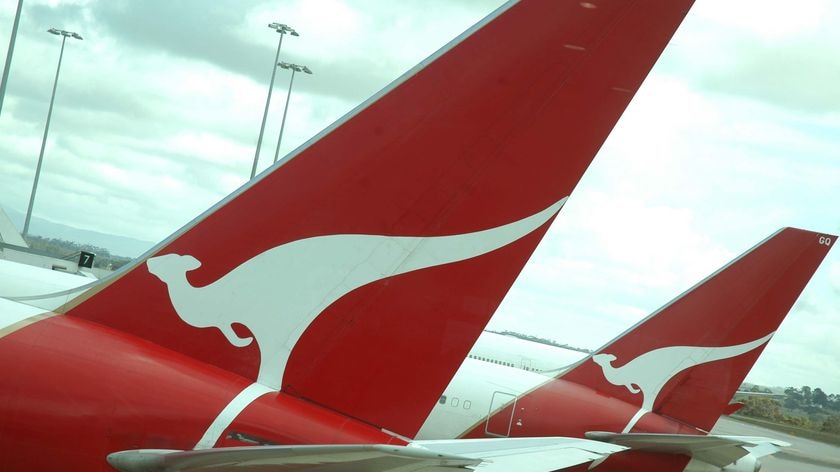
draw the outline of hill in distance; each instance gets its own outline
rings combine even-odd
[[[155,243],[122,236],[109,234],[77,228],[33,216],[30,223],[30,234],[48,238],[56,238],[83,244],[88,244],[107,249],[112,255],[135,258],[152,247]],[[9,208],[2,207],[9,217],[19,230],[23,227],[25,215]]]

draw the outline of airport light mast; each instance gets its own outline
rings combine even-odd
[[[262,142],[264,133],[265,126],[271,98],[273,85],[283,39],[286,33],[295,36],[300,36],[295,30],[287,25],[278,23],[272,23],[267,26],[273,29],[280,34],[274,62],[273,63],[272,71],[268,93],[257,144],[253,163],[250,176],[251,180],[255,176]]]
[[[19,0],[18,3],[15,17],[10,38],[8,50],[2,75],[0,79],[0,113],[2,113],[2,108],[8,81],[8,77],[12,59],[19,22],[22,8],[23,0]]]
[[[62,40],[60,53],[51,96],[47,117],[34,180],[28,207],[23,228],[22,235],[27,236],[33,207],[44,156],[47,139],[58,81],[63,55],[66,39],[69,37],[75,39],[82,40],[83,38],[77,33],[54,28],[50,28],[48,32],[55,35],[61,36]]]
[[[290,69],[292,72],[282,119],[280,131],[274,157],[274,163],[276,163],[278,159],[279,151],[281,145],[285,124],[291,93],[293,83],[296,72],[303,72],[307,74],[313,74],[309,68],[305,66],[283,62],[276,64],[283,69]]]

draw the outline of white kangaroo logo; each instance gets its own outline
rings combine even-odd
[[[652,411],[655,402],[662,388],[675,376],[684,370],[697,365],[738,356],[753,350],[769,341],[774,333],[770,333],[765,337],[739,345],[720,347],[705,347],[675,346],[656,349],[639,356],[620,367],[614,367],[610,364],[617,359],[615,355],[604,353],[592,356],[593,361],[601,367],[605,378],[613,385],[626,387],[633,394],[642,393],[643,399],[641,407],[624,429],[623,433],[628,433],[645,413]]]
[[[256,340],[261,354],[258,382],[279,390],[291,350],[305,330],[318,315],[331,304],[353,290],[369,283],[399,274],[476,257],[507,245],[534,231],[559,211],[566,199],[566,197],[537,214],[503,226],[467,234],[432,237],[415,237],[347,234],[322,236],[298,240],[272,248],[243,263],[211,284],[201,287],[193,287],[187,279],[186,272],[200,267],[200,261],[189,255],[168,254],[147,259],[148,270],[166,284],[175,311],[187,324],[199,328],[215,327],[220,330],[231,344],[238,347],[250,345],[252,338],[240,338],[231,327],[233,323],[240,323],[248,327]]]

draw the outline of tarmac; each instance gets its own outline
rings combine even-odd
[[[794,436],[785,433],[738,421],[728,417],[722,417],[712,430],[713,434],[769,437],[791,443],[793,445],[773,455],[762,457],[761,462],[761,472],[840,472],[840,447]]]

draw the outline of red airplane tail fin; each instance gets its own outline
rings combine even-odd
[[[675,299],[593,354],[563,375],[563,379],[585,385],[605,394],[640,405],[639,412],[628,424],[624,432],[629,432],[646,412],[654,412],[708,431],[727,409],[731,398],[829,250],[836,237],[788,227],[776,233]]]
[[[414,436],[536,246],[692,4],[692,0],[627,0],[603,2],[535,0],[509,3],[167,240],[117,277],[61,308],[62,312],[126,332],[349,416],[409,437]]]

